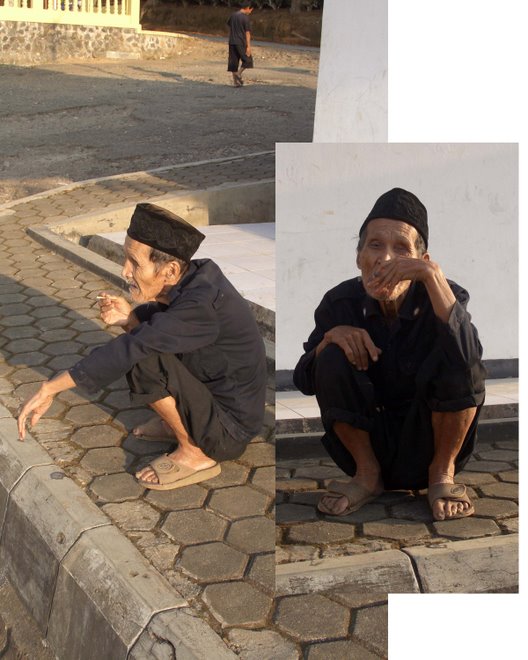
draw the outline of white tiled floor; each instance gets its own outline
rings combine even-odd
[[[217,263],[231,282],[245,298],[271,310],[275,311],[275,223],[254,223],[256,224],[215,225],[198,227],[206,236],[194,258],[211,258]],[[125,232],[104,233],[99,235],[120,245],[124,244]]]
[[[320,413],[315,396],[305,396],[297,391],[276,392],[276,420],[320,417]],[[506,379],[486,380],[486,398],[485,405],[494,405],[518,402],[518,380],[514,378]]]

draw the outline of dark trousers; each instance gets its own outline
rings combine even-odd
[[[134,403],[147,405],[169,396],[174,398],[183,424],[193,443],[209,457],[217,461],[231,460],[240,456],[247,446],[247,441],[237,439],[231,436],[221,423],[221,418],[227,414],[219,408],[208,388],[193,375],[174,354],[153,354],[136,364],[127,375],[131,399]]]
[[[333,426],[336,421],[344,422],[369,433],[373,450],[381,467],[382,479],[387,489],[419,489],[427,487],[428,471],[434,452],[434,440],[431,417],[431,411],[459,411],[475,406],[477,410],[456,460],[456,471],[463,469],[475,447],[478,419],[484,400],[484,370],[478,365],[472,370],[454,370],[443,363],[440,351],[433,352],[420,368],[416,376],[416,393],[414,399],[400,406],[387,407],[381,400],[367,372],[358,370],[349,363],[343,351],[333,343],[324,349],[317,358],[312,372],[314,388],[321,411],[322,422],[326,432],[322,440],[325,449],[340,468],[352,477],[356,471],[355,461],[334,432]]]
[[[242,64],[243,69],[253,68],[254,65],[252,56],[248,56],[246,53],[246,48],[247,47],[233,44],[229,44],[228,65],[228,72],[237,72],[240,61]]]

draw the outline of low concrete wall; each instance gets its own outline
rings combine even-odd
[[[6,21],[0,21],[0,63],[15,65],[39,64],[61,60],[98,57],[107,57],[113,53],[128,54],[141,58],[154,59],[173,56],[181,52],[185,41],[191,38],[180,34],[167,34],[122,28]]]
[[[149,201],[165,208],[180,216],[196,227],[208,225],[275,222],[275,191],[273,179],[263,181],[233,185],[227,184],[199,190],[186,190],[149,199]],[[85,245],[93,235],[126,230],[136,204],[125,204],[109,207],[101,212],[75,216],[66,221],[48,226],[51,231],[73,242]]]

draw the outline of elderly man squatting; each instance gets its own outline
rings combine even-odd
[[[325,431],[323,445],[337,465],[353,478],[349,482],[333,481],[318,505],[319,511],[331,515],[346,515],[378,497],[384,490],[428,488],[428,498],[435,520],[465,517],[475,512],[464,485],[455,483],[455,474],[463,469],[474,449],[478,419],[485,395],[482,349],[477,332],[466,309],[469,298],[467,291],[445,277],[440,266],[429,256],[427,211],[416,195],[396,187],[379,198],[360,229],[356,260],[362,276],[344,282],[327,292],[315,313],[315,327],[304,347],[305,352],[295,368],[294,383],[305,394],[316,394]]]
[[[142,486],[150,489],[169,490],[209,479],[220,473],[219,462],[240,456],[249,442],[260,430],[263,421],[266,383],[265,349],[256,322],[247,303],[210,259],[190,260],[205,236],[195,228],[171,212],[151,204],[137,204],[124,243],[125,258],[122,274],[128,285],[132,300],[140,304],[133,309],[126,299],[103,293],[99,296],[102,319],[108,324],[122,327],[125,332],[93,351],[70,369],[51,378],[22,407],[18,420],[19,439],[24,440],[27,418],[33,427],[49,408],[58,393],[77,386],[90,392],[96,392],[126,374],[133,402],[150,406],[159,416],[134,429],[136,435],[155,438],[168,437],[178,442],[175,450],[156,459],[135,475]]]

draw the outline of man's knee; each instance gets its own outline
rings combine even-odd
[[[323,348],[315,360],[315,373],[320,372],[335,374],[339,372],[350,372],[351,366],[343,350],[337,345],[332,343]]]
[[[433,411],[444,412],[454,412],[474,408],[482,404],[485,397],[485,371],[480,363],[466,369],[454,369],[442,364],[435,375],[430,379],[427,389],[429,406]]]

